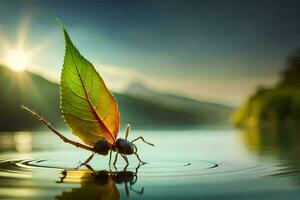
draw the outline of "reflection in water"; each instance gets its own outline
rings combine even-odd
[[[33,143],[32,133],[28,132],[9,132],[5,133],[1,133],[0,148],[0,154],[1,152],[10,151],[15,151],[21,153],[27,153],[32,151],[32,141]]]
[[[62,176],[58,182],[59,183],[79,183],[82,185],[78,188],[74,188],[69,192],[64,192],[59,196],[55,198],[58,200],[78,199],[103,200],[120,200],[120,194],[115,184],[124,184],[125,188],[126,195],[128,198],[130,194],[129,190],[141,195],[143,194],[144,189],[143,187],[140,191],[134,190],[132,186],[137,182],[138,166],[135,171],[136,172],[124,170],[122,171],[107,171],[103,170],[99,171],[93,171],[89,169],[83,169],[75,170],[77,169],[62,170]]]
[[[286,168],[279,172],[275,175],[288,175],[299,176],[300,174],[299,168],[300,162],[300,136],[299,127],[285,125],[279,124],[272,124],[274,125],[263,126],[245,130],[243,135],[245,140],[246,146],[252,151],[261,156],[269,156],[273,158],[278,159],[281,164]]]
[[[17,152],[24,153],[31,152],[32,148],[32,136],[30,132],[16,132],[14,135],[15,148]]]

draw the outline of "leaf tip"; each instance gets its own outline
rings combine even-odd
[[[67,42],[71,42],[71,41],[67,32],[63,24],[59,18],[56,18],[56,20],[60,26],[64,34],[65,40]]]
[[[56,18],[56,20],[63,30],[64,30],[64,28],[63,24],[59,18]]]

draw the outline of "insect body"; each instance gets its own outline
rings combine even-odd
[[[146,163],[142,161],[137,153],[137,148],[134,142],[138,140],[141,140],[147,144],[154,146],[153,144],[146,141],[145,141],[143,137],[139,137],[131,141],[127,140],[130,130],[130,125],[128,124],[126,128],[125,137],[125,139],[119,138],[116,141],[113,145],[111,145],[104,139],[99,140],[95,145],[93,148],[94,152],[102,155],[106,155],[110,152],[109,166],[111,162],[111,155],[112,151],[115,151],[116,153],[114,164],[115,166],[119,154],[123,157],[127,164],[129,164],[128,162],[127,155],[131,155],[134,154],[141,163]],[[92,158],[94,154],[92,154],[83,164],[83,165],[88,163]]]

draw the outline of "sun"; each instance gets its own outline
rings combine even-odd
[[[29,56],[25,51],[21,50],[12,50],[8,52],[6,56],[6,64],[13,70],[17,72],[21,72],[24,71],[29,63]]]
[[[6,35],[4,29],[0,29],[0,52],[3,52],[3,55],[0,55],[0,64],[1,64],[17,72],[22,72],[26,70],[32,70],[34,64],[33,61],[38,55],[39,51],[41,50],[48,44],[49,40],[47,39],[41,42],[35,42],[35,45],[30,48],[25,48],[29,46],[24,44],[28,43],[27,36],[28,29],[30,22],[30,18],[25,16],[21,19],[19,31],[16,39],[16,43],[13,45]]]

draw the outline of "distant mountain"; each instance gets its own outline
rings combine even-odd
[[[150,102],[161,107],[168,108],[169,110],[183,114],[186,114],[185,119],[182,119],[185,123],[190,122],[191,124],[206,125],[219,125],[228,123],[228,117],[233,110],[233,108],[225,105],[213,103],[202,102],[185,97],[169,94],[156,92],[146,87],[139,83],[134,83],[128,87],[125,93],[142,101]]]
[[[28,106],[35,110],[40,112],[52,122],[56,124],[62,125],[61,118],[58,114],[60,112],[59,103],[59,89],[57,84],[49,81],[37,75],[27,72],[15,72],[5,67],[0,66],[0,89],[1,93],[0,104],[0,130],[6,131],[19,130],[26,130],[34,127],[38,124],[28,114],[21,110],[20,105],[23,104]]]
[[[135,84],[130,86],[125,93],[114,93],[119,105],[121,116],[121,126],[124,127],[126,123],[131,123],[134,128],[143,129],[161,129],[194,128],[200,126],[220,126],[227,125],[228,118],[233,108],[222,105],[209,103],[205,103],[178,96],[159,93],[153,91],[139,84]],[[41,114],[57,127],[65,126],[61,116],[59,101],[59,85],[45,79],[38,75],[28,72],[15,72],[3,66],[0,66],[0,89],[2,93],[0,100],[0,130],[4,131],[21,130],[27,130],[40,127],[40,124],[25,112],[19,108],[23,104],[35,110]]]

